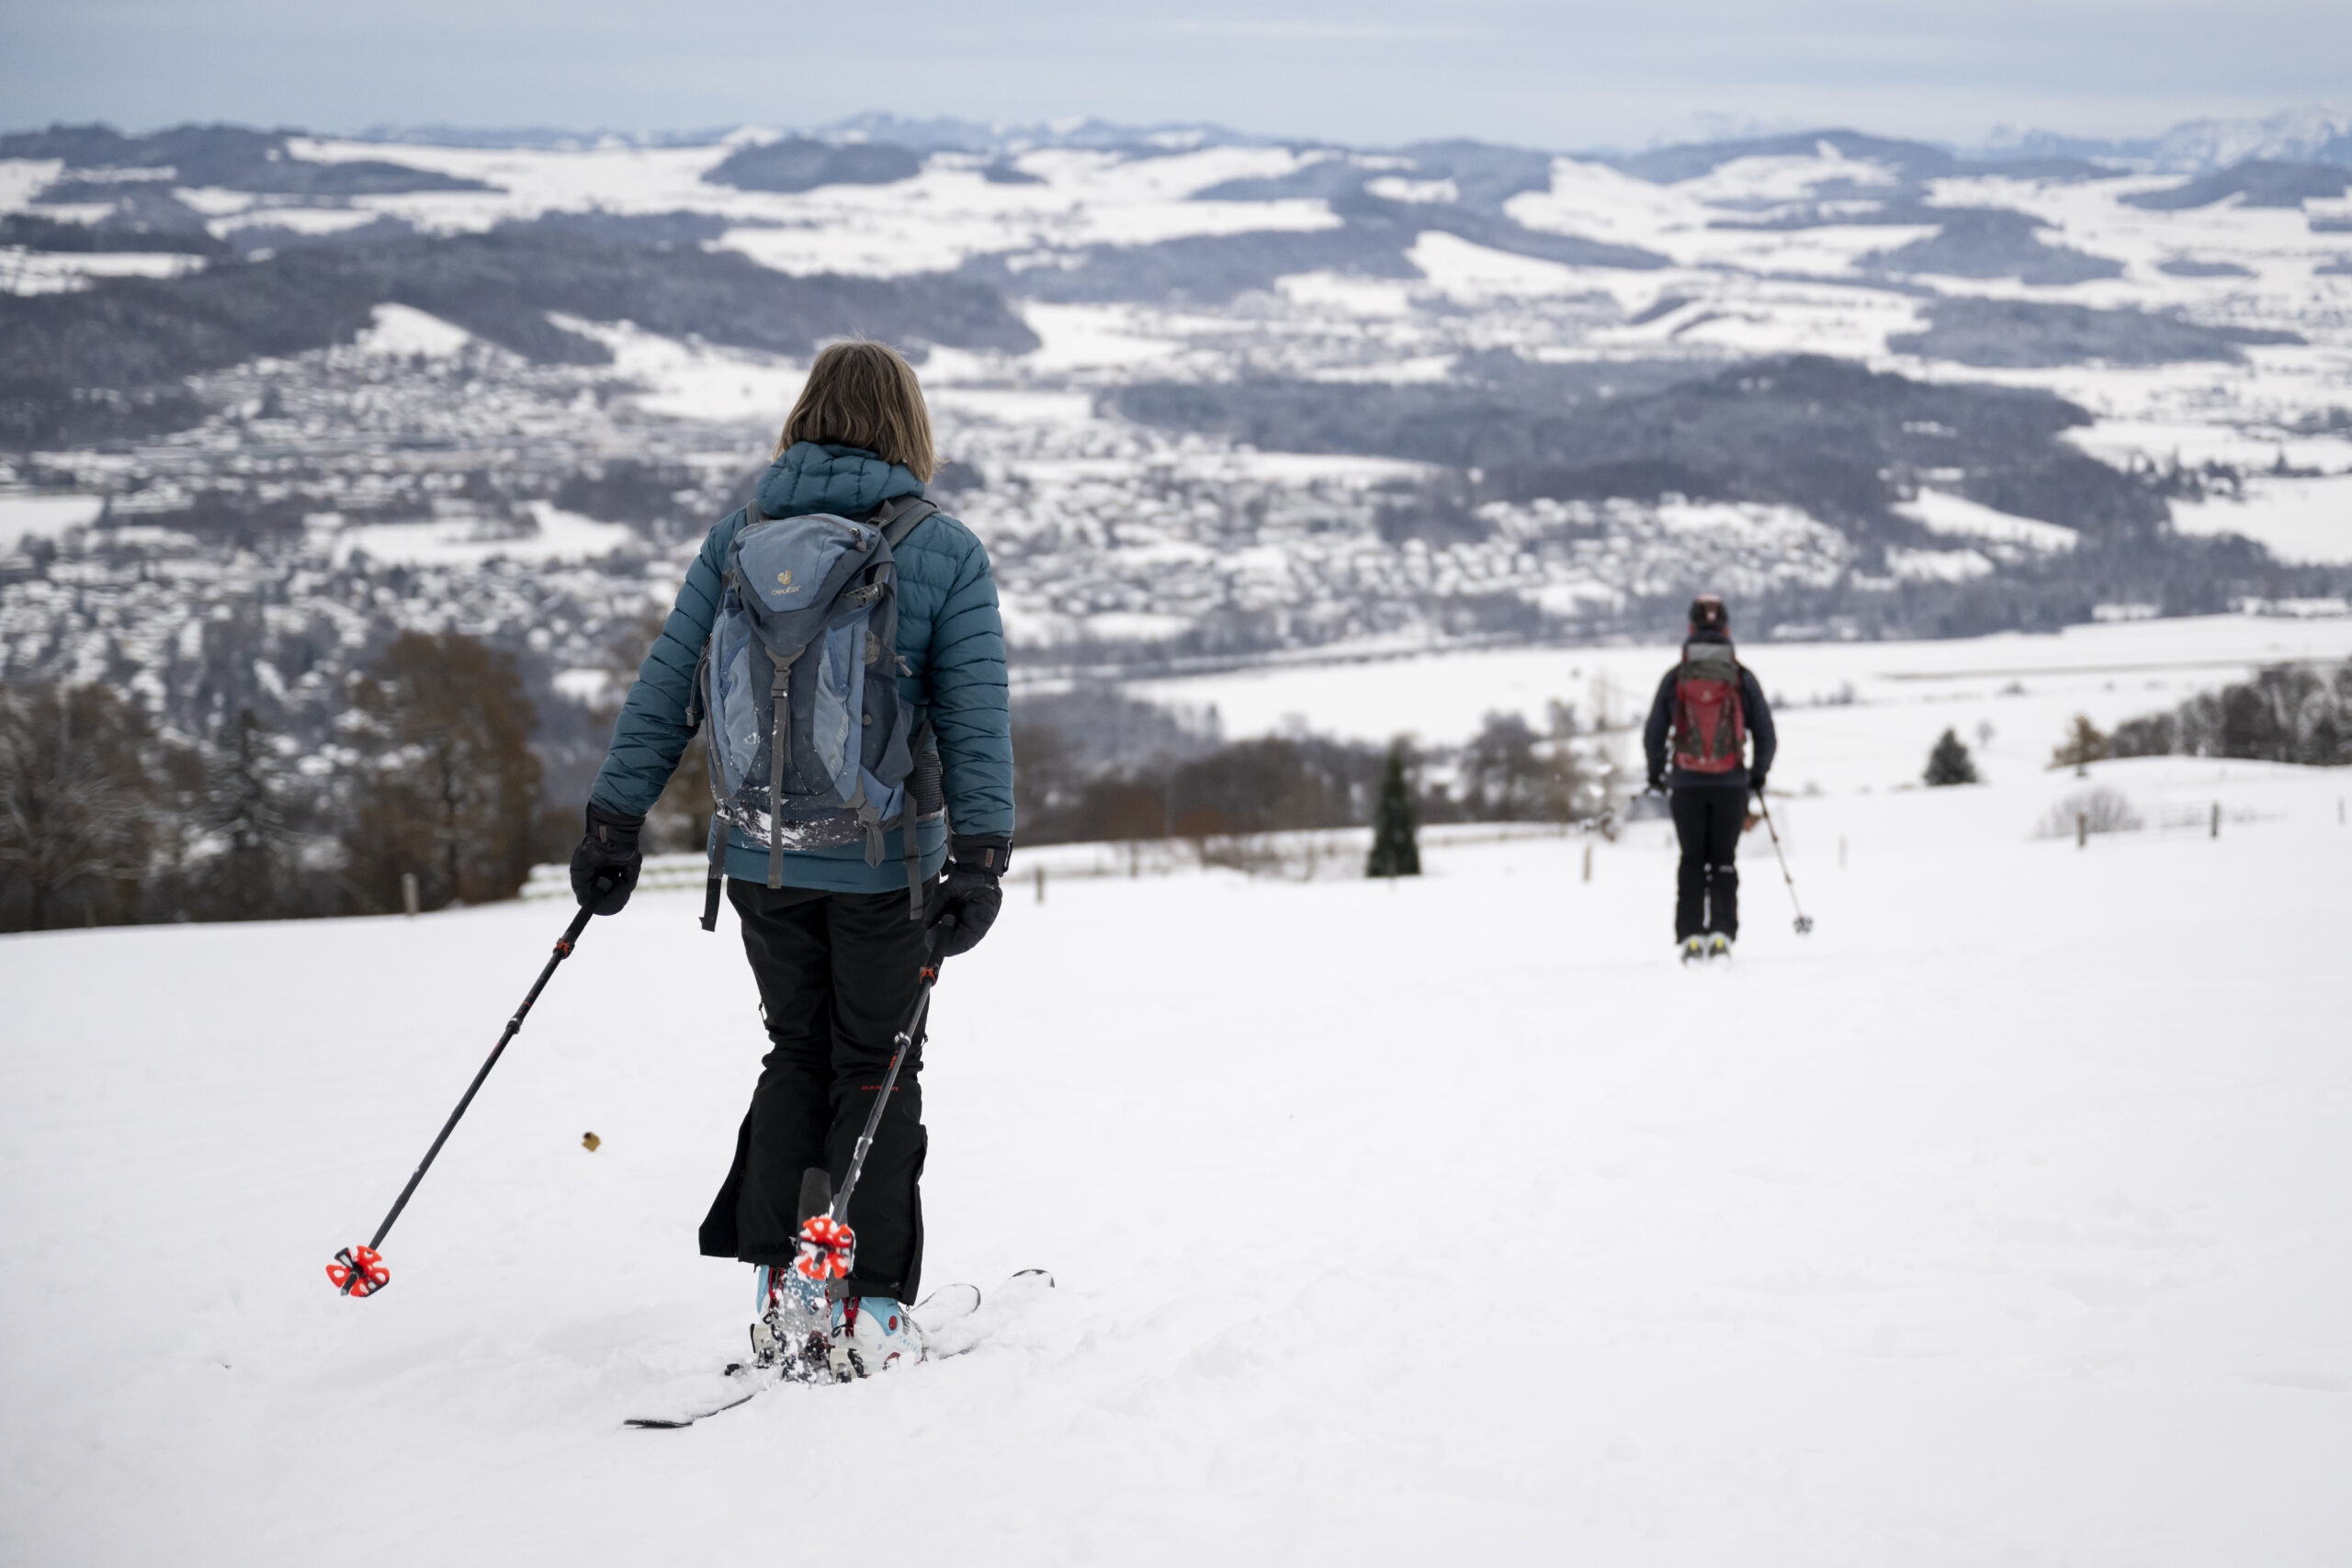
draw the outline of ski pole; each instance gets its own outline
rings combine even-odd
[[[1777,832],[1770,814],[1769,802],[1760,792],[1758,798],[1762,817],[1774,847],[1776,855],[1795,909],[1794,930],[1800,935],[1808,934],[1813,925],[1812,919],[1803,912]]]
[[[876,1100],[855,1145],[842,1183],[821,1215],[813,1215],[803,1223],[798,1240],[800,1257],[796,1266],[803,1275],[813,1280],[846,1279],[854,1268],[855,1237],[846,1220],[849,1205],[903,1062],[920,1035],[937,976],[937,961],[926,958],[921,972],[921,984],[907,1022],[895,1038],[893,1053]],[[822,1170],[811,1169],[809,1176],[820,1179]]]
[[[344,1248],[325,1269],[330,1280],[344,1294],[362,1299],[388,1286],[390,1275],[379,1252],[384,1240],[509,1043],[517,1034],[526,1018],[557,967],[569,956],[594,910],[582,904],[493,1048],[368,1244]]]
[[[895,1039],[894,1052],[876,1099],[854,1149],[842,1188],[835,1195],[829,1212],[835,1223],[845,1223],[850,1199],[862,1176],[863,1168],[879,1127],[881,1118],[904,1059],[923,1025],[936,971],[927,964],[918,997],[908,1022]]]

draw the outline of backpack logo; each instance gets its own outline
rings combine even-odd
[[[788,570],[777,572],[776,579],[778,584],[787,592],[798,592],[798,589],[793,585],[793,573]]]

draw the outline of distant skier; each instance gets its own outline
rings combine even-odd
[[[1738,933],[1736,851],[1748,819],[1748,792],[1762,795],[1777,747],[1772,719],[1760,683],[1733,653],[1726,608],[1718,595],[1702,594],[1691,603],[1682,659],[1662,679],[1644,733],[1649,788],[1667,792],[1680,847],[1674,932],[1686,962],[1702,956],[1727,956]],[[1744,741],[1753,736],[1753,761],[1746,755]]]
[[[901,1069],[845,1218],[855,1238],[853,1272],[826,1287],[797,1274],[804,1170],[822,1167],[839,1185],[929,964],[969,951],[997,917],[1013,823],[1008,681],[999,606],[986,549],[967,527],[921,499],[936,463],[928,413],[912,368],[887,344],[849,341],[820,351],[748,508],[713,526],[629,694],[586,806],[586,832],[571,863],[575,895],[601,915],[618,913],[638,880],[640,829],[707,712],[716,798],[707,928],[714,923],[721,872],[756,980],[770,1045],[724,1182],[700,1230],[701,1251],[756,1266],[755,1361],[848,1379],[922,1357],[923,1338],[903,1304],[916,1300],[924,1243],[919,1189],[927,1146],[919,1079],[921,1036]],[[598,873],[615,871],[619,884],[599,898]],[[828,514],[866,526],[792,521]]]

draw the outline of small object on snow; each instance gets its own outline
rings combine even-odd
[[[583,1148],[593,1153],[600,1147],[602,1141],[594,1132],[589,1131],[584,1134],[582,1141]]]
[[[325,1267],[331,1281],[340,1292],[360,1298],[373,1294],[390,1284],[390,1273],[379,1254],[370,1247],[358,1246],[339,1251],[334,1261]]]

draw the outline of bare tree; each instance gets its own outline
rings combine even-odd
[[[536,847],[541,766],[528,741],[537,719],[511,657],[463,634],[405,632],[375,660],[355,692],[355,734],[373,750],[357,774],[344,839],[349,890],[364,910],[399,908],[401,874],[417,874],[427,908],[511,898],[527,877]]]
[[[135,904],[139,880],[149,868],[155,840],[156,785],[143,752],[153,742],[153,729],[142,711],[107,688],[93,685],[64,689],[43,683],[0,689],[0,867],[14,886],[0,908],[31,929],[47,929],[65,914],[68,894],[76,894],[84,919],[119,919]]]

